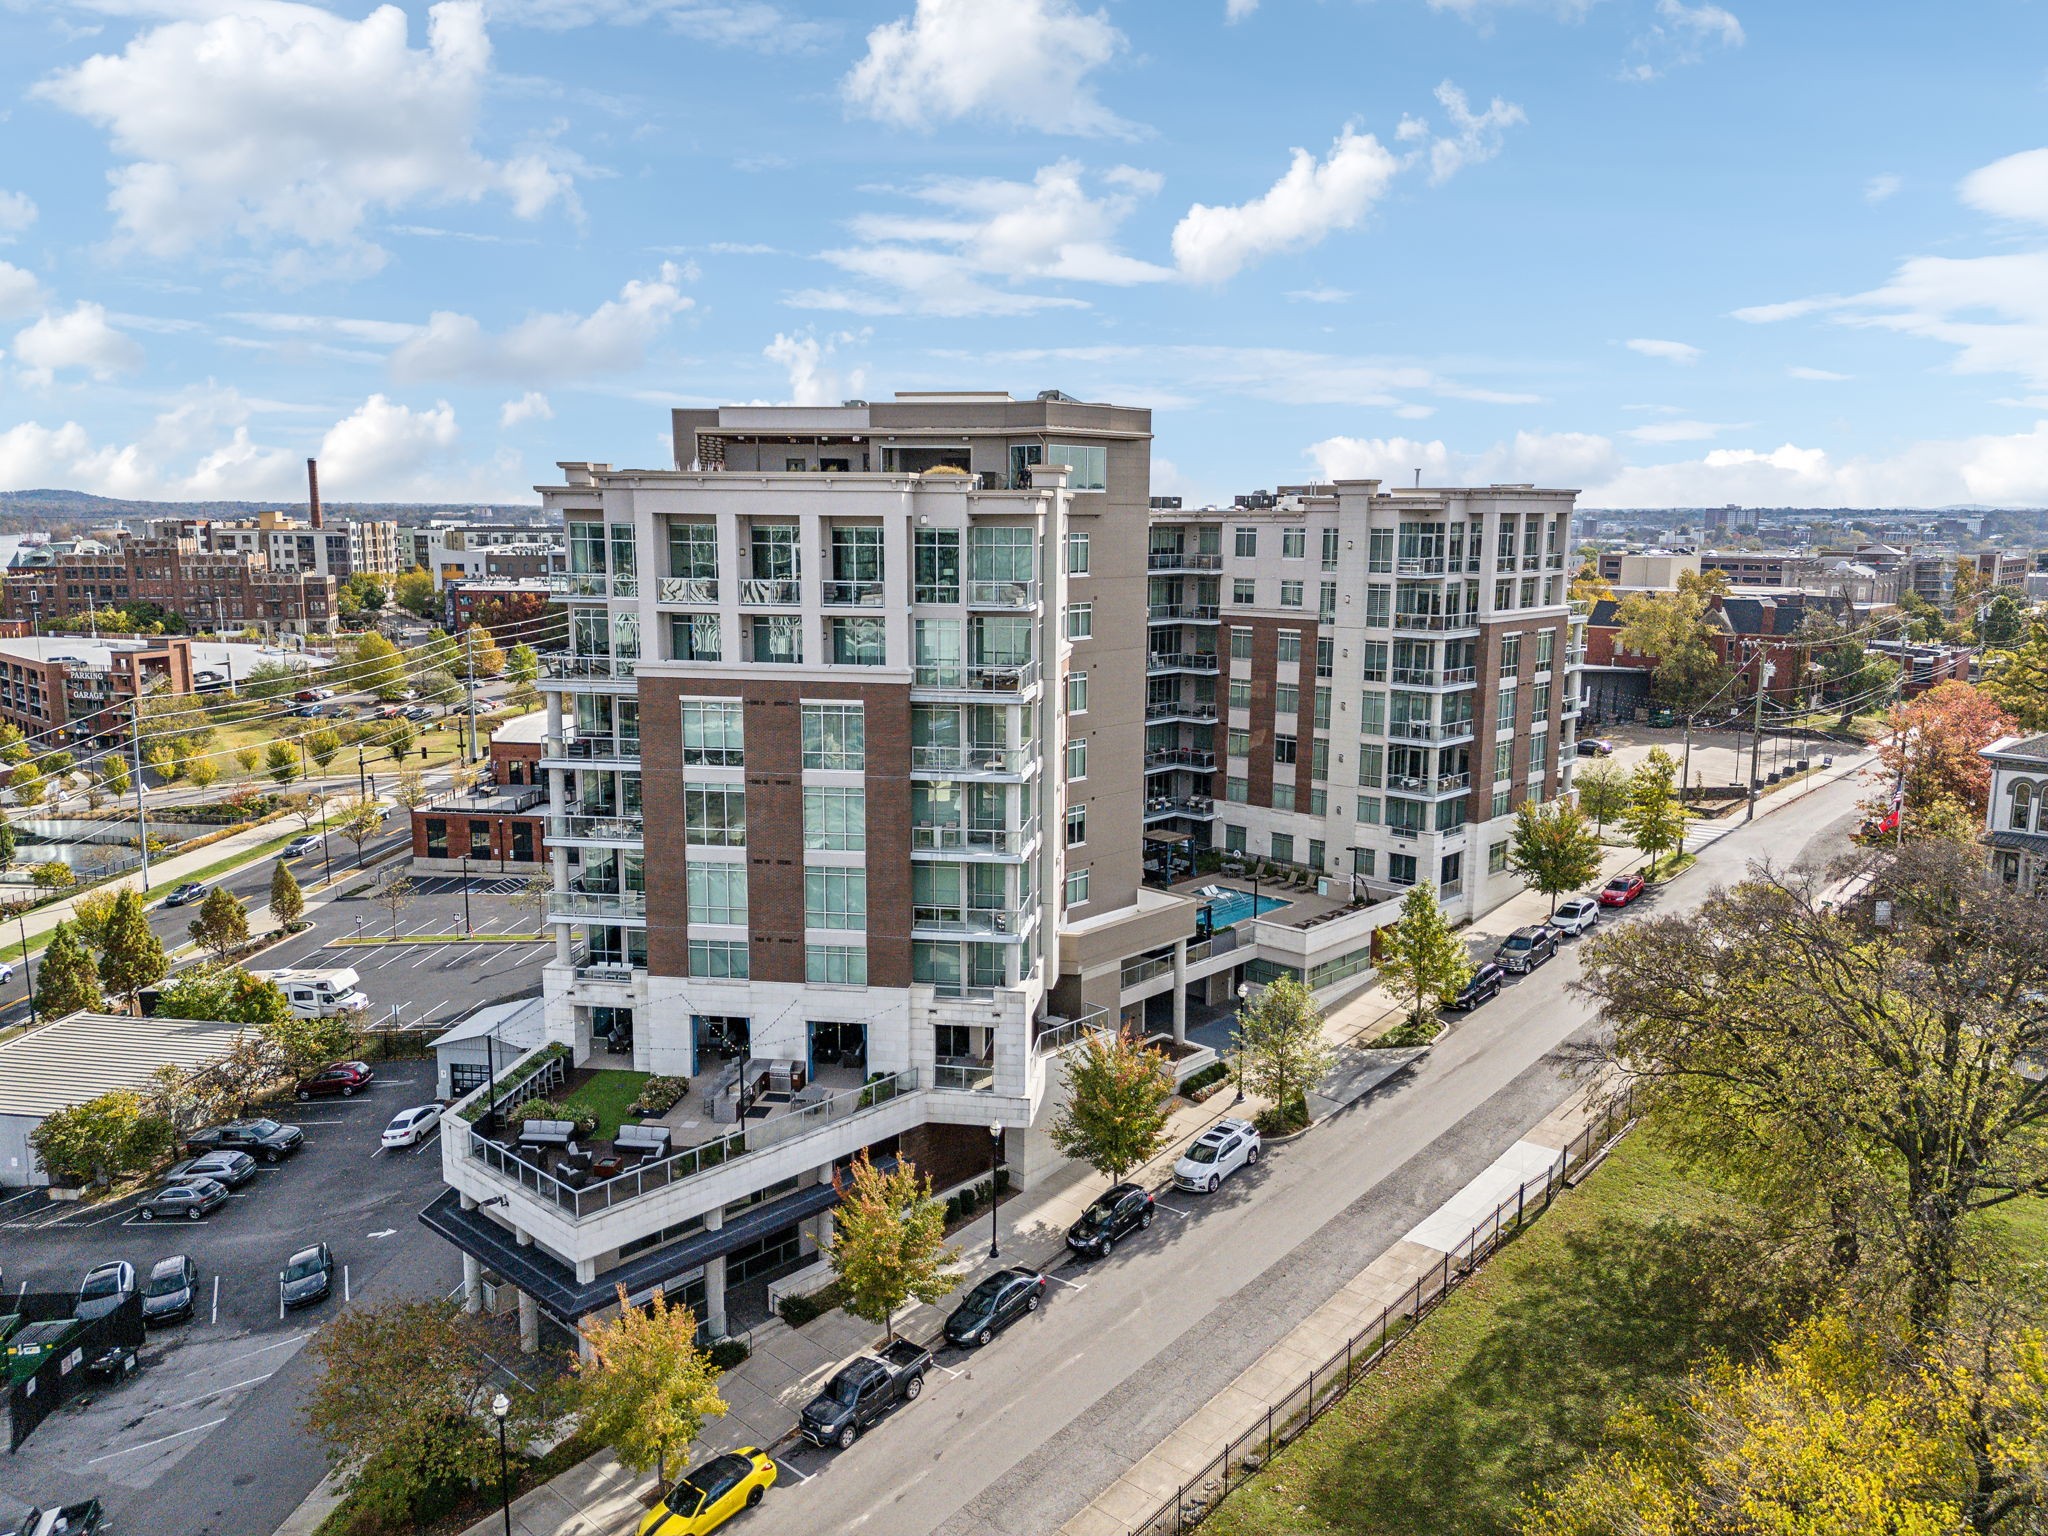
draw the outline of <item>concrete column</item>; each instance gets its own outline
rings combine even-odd
[[[476,1314],[481,1310],[482,1300],[480,1262],[473,1256],[466,1253],[462,1255],[464,1309],[467,1313]]]
[[[518,1292],[518,1307],[520,1348],[522,1353],[533,1354],[539,1351],[539,1320],[537,1303],[529,1293],[522,1290]]]
[[[1187,941],[1182,939],[1175,942],[1172,957],[1173,994],[1172,999],[1172,1032],[1176,1044],[1184,1044],[1186,1037],[1186,963]]]
[[[707,1262],[704,1272],[705,1294],[704,1322],[711,1338],[723,1338],[726,1334],[725,1282],[726,1276],[726,1258],[722,1254]],[[713,1210],[705,1214],[705,1228],[707,1232],[721,1230],[723,1223],[722,1210]]]

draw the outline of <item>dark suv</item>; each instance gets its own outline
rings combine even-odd
[[[1449,1006],[1458,1011],[1466,1011],[1498,995],[1506,976],[1502,967],[1490,961],[1478,965],[1459,993]]]
[[[1515,930],[1502,941],[1496,952],[1495,961],[1509,973],[1526,973],[1553,957],[1557,953],[1558,937],[1556,931],[1544,925],[1530,925]]]
[[[143,1289],[143,1310],[145,1325],[159,1325],[193,1317],[197,1287],[196,1267],[188,1256],[179,1254],[158,1261],[152,1268]]]
[[[1133,1231],[1149,1227],[1154,1219],[1154,1196],[1148,1191],[1132,1183],[1121,1183],[1112,1187],[1096,1200],[1070,1228],[1066,1236],[1067,1245],[1075,1251],[1102,1257],[1109,1255],[1118,1239]]]
[[[296,1150],[303,1143],[303,1130],[265,1118],[230,1122],[193,1133],[188,1139],[188,1150],[195,1155],[220,1150],[242,1151],[262,1162],[275,1163]]]

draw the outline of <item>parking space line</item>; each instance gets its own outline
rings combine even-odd
[[[1086,1285],[1067,1280],[1054,1273],[1046,1272],[1045,1279],[1077,1291],[1082,1291],[1086,1289]]]
[[[310,1336],[311,1330],[293,1333],[283,1338],[230,1357],[222,1361],[222,1365],[248,1358],[298,1342]]]
[[[801,1483],[810,1481],[813,1474],[806,1474],[784,1459],[778,1457],[772,1459],[777,1467],[782,1471],[794,1477]]]
[[[931,1368],[945,1372],[950,1377],[956,1379],[965,1372],[945,1366],[934,1360]]]
[[[91,1465],[136,1451],[145,1450],[164,1443],[209,1429],[225,1422],[228,1416],[222,1417],[129,1447],[89,1459],[86,1464]]]
[[[1155,1199],[1154,1208],[1184,1218],[1194,1213]]]
[[[269,1380],[277,1373],[273,1371],[204,1393],[179,1403],[166,1405],[147,1410],[139,1417],[144,1418],[166,1412],[173,1412],[199,1404],[242,1388]]]

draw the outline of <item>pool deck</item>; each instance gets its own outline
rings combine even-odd
[[[1258,884],[1260,919],[1293,927],[1302,927],[1315,920],[1351,907],[1349,898],[1350,882],[1347,877],[1331,876],[1332,887],[1345,893],[1343,897],[1319,895],[1313,888],[1278,886],[1264,880]],[[1172,894],[1197,900],[1195,893],[1207,885],[1243,892],[1249,898],[1252,894],[1252,883],[1247,877],[1203,875],[1179,883],[1171,888]],[[1269,911],[1266,906],[1268,899],[1277,899],[1289,903],[1285,907]]]

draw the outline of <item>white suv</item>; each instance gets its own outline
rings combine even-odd
[[[1548,925],[1562,933],[1577,935],[1590,931],[1598,924],[1599,905],[1590,898],[1577,897],[1560,904]]]
[[[1255,1127],[1247,1121],[1224,1118],[1195,1141],[1177,1162],[1174,1171],[1174,1185],[1181,1190],[1214,1193],[1224,1179],[1239,1168],[1256,1163],[1261,1151],[1261,1139]]]

